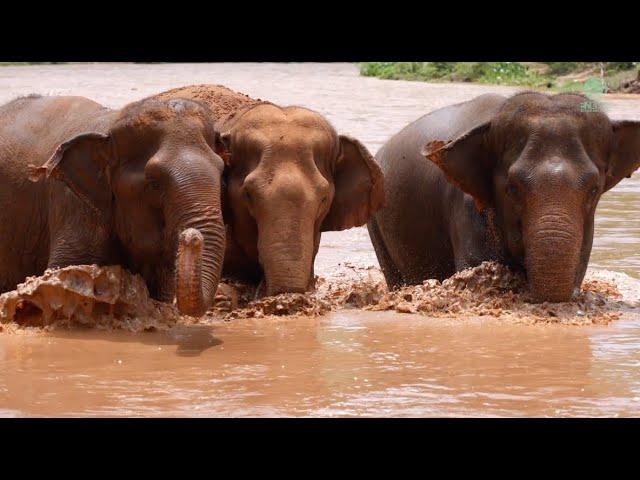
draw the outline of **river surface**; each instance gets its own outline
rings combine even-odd
[[[125,332],[65,331],[35,335],[0,335],[0,416],[551,416],[640,416],[640,315],[633,314],[607,326],[513,325],[495,320],[461,319],[436,319],[404,314],[342,310],[317,318],[276,318],[222,321],[206,326],[181,326],[167,333],[134,334]],[[391,135],[426,112],[488,92],[511,94],[519,89],[508,87],[392,81],[360,77],[355,66],[348,64],[261,64],[186,64],[176,65],[82,64],[0,68],[0,103],[28,93],[87,96],[112,108],[170,88],[193,83],[220,83],[258,98],[310,107],[324,114],[340,132],[360,138],[374,154]],[[636,174],[603,196],[597,211],[595,236],[590,267],[625,273],[632,288],[640,288],[640,174]],[[365,228],[324,234],[316,263],[316,274],[327,277],[351,264],[377,267],[377,262]],[[612,118],[640,119],[640,96],[604,96],[606,110]]]

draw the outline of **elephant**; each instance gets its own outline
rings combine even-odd
[[[205,105],[184,98],[167,101],[145,100],[129,104],[119,110],[111,110],[85,97],[32,95],[18,98],[0,107],[0,282],[0,291],[11,290],[28,276],[41,274],[47,269],[83,264],[109,265],[118,264],[144,278],[151,297],[170,304],[175,298],[180,314],[201,316],[212,304],[221,273],[225,239],[221,202],[221,185],[224,162],[216,152],[221,146]]]
[[[223,276],[258,285],[257,292],[263,288],[267,295],[291,292],[305,292],[314,287],[314,263],[323,231],[338,231],[365,224],[371,214],[380,208],[384,199],[383,176],[373,157],[362,143],[355,138],[338,134],[326,119],[317,112],[298,106],[280,106],[273,103],[252,98],[219,85],[192,85],[163,92],[151,98],[165,99],[178,97],[189,98],[206,103],[209,107],[223,146],[220,154],[225,162],[223,196],[223,215],[227,230]]]
[[[520,92],[509,97],[487,94],[428,113],[407,126],[386,142],[375,156],[385,175],[386,206],[373,215],[368,224],[369,234],[388,286],[393,289],[408,284],[418,284],[429,278],[442,280],[463,269],[491,260],[500,262],[525,273],[533,302],[563,302],[571,299],[584,278],[593,242],[595,209],[602,194],[633,173],[640,164],[640,121],[611,121],[598,103],[579,93],[546,94],[533,92]]]

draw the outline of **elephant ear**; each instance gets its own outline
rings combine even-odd
[[[489,129],[490,122],[485,122],[451,140],[436,140],[428,142],[422,149],[421,154],[438,166],[444,173],[448,181],[474,198],[477,209],[481,210],[493,203],[492,183],[493,163],[489,150],[486,134]]]
[[[384,200],[383,174],[376,162],[364,145],[355,139],[344,135],[339,135],[340,150],[334,171],[335,194],[331,207],[322,224],[322,231],[338,231],[364,225],[372,214],[382,207]]]
[[[627,120],[613,122],[614,144],[613,150],[609,162],[605,185],[605,191],[611,189],[624,178],[630,177],[636,169],[640,168],[640,122]]]
[[[35,182],[53,177],[63,182],[81,199],[91,208],[100,212],[104,212],[110,207],[112,196],[107,167],[113,164],[112,146],[109,135],[96,132],[90,132],[81,134],[59,145],[52,157],[40,167],[30,166],[30,180]]]

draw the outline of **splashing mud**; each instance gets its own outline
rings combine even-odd
[[[571,302],[559,303],[532,303],[524,275],[510,270],[505,266],[492,262],[485,262],[479,266],[464,270],[441,282],[429,280],[418,286],[410,286],[388,293],[376,304],[366,307],[370,310],[394,310],[401,313],[417,313],[436,317],[447,316],[489,316],[522,323],[558,323],[576,325],[607,324],[621,317],[621,295],[615,284],[603,280],[591,279],[584,281],[580,291]]]
[[[258,318],[271,315],[287,315],[314,316],[345,308],[358,308],[374,311],[392,310],[401,313],[417,314],[434,317],[456,317],[461,318],[488,316],[516,323],[557,323],[575,325],[607,324],[621,317],[624,308],[637,306],[632,303],[624,302],[618,289],[611,279],[590,278],[584,281],[581,290],[570,303],[532,303],[524,276],[494,262],[485,262],[479,266],[462,271],[443,281],[427,280],[421,285],[405,287],[389,292],[379,271],[372,267],[364,268],[346,264],[347,269],[329,280],[317,278],[315,291],[307,294],[284,294],[254,300],[255,289],[239,284],[227,285],[211,313],[221,315],[228,320],[238,318]]]
[[[0,295],[0,320],[6,331],[15,331],[17,327],[41,327],[47,329],[76,326],[92,327],[104,329],[123,329],[137,332],[146,330],[167,329],[178,321],[180,315],[173,306],[151,299],[144,281],[140,276],[131,274],[119,266],[99,267],[95,265],[81,265],[48,270],[41,276],[29,277],[14,290]]]
[[[622,296],[614,278],[587,278],[572,302],[532,304],[524,276],[494,262],[485,262],[479,266],[462,271],[443,281],[427,280],[421,285],[405,287],[389,292],[380,271],[373,267],[361,267],[347,263],[328,279],[317,277],[315,291],[304,294],[294,293],[258,298],[254,287],[239,283],[221,283],[214,306],[203,321],[221,318],[225,320],[286,316],[316,317],[337,310],[354,308],[372,311],[391,311],[435,317],[465,318],[487,316],[515,323],[555,323],[573,325],[607,324],[621,317],[623,309],[638,307],[638,300],[630,301],[628,291]],[[178,323],[199,323],[196,319],[181,317],[174,306],[151,299],[143,279],[128,272],[119,266],[99,267],[91,264],[46,271],[41,277],[30,277],[15,290],[0,296],[0,319],[5,330],[11,332],[23,327],[64,328],[77,326],[135,331],[166,330]]]
[[[240,318],[259,318],[267,316],[317,316],[342,308],[360,308],[377,302],[387,290],[380,272],[372,267],[365,268],[352,265],[347,263],[330,279],[315,276],[316,290],[306,293],[286,293],[268,297],[257,298],[256,288],[237,282],[220,284],[214,308],[208,314],[230,320]]]

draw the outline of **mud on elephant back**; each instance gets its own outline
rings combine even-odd
[[[145,100],[130,104],[119,110],[111,110],[83,97],[45,97],[35,95],[16,99],[0,108],[0,239],[0,291],[12,290],[28,276],[41,275],[46,269],[80,265],[119,265],[142,276],[152,297],[170,303],[177,293],[177,308],[184,314],[198,316],[205,313],[214,298],[221,272],[225,238],[220,195],[223,161],[215,151],[220,144],[206,106],[192,100]]]

